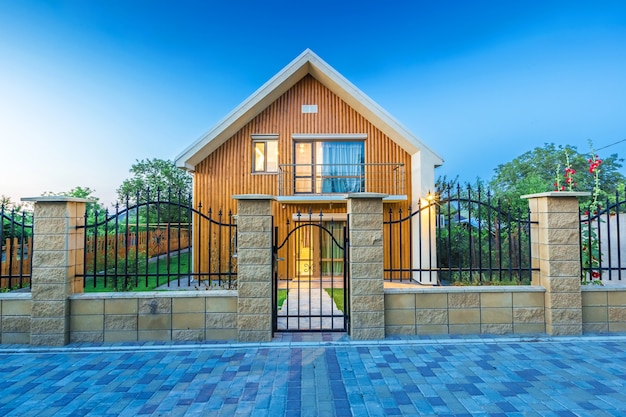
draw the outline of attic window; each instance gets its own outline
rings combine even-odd
[[[252,135],[253,141],[252,145],[253,151],[253,172],[258,173],[274,173],[278,172],[278,135]]]
[[[303,114],[312,113],[318,113],[318,106],[316,105],[302,105],[301,107],[301,111]]]

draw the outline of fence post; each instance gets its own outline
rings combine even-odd
[[[349,222],[349,289],[350,335],[353,340],[373,340],[385,338],[384,294],[384,284],[383,275],[384,271],[383,232],[383,204],[382,199],[388,195],[372,193],[355,193],[348,195],[347,210]]]
[[[539,267],[539,273],[533,273],[532,284],[545,287],[545,310],[546,332],[551,335],[582,335],[582,314],[581,277],[578,197],[589,196],[584,192],[548,192],[522,196],[528,199],[530,208],[532,259],[533,267]]]
[[[70,321],[69,295],[83,291],[81,280],[76,278],[76,273],[83,273],[84,229],[77,229],[77,225],[83,225],[87,199],[53,196],[23,198],[22,201],[34,202],[33,249],[31,280],[31,295],[32,303],[30,344],[35,345],[60,346],[69,343]]]
[[[238,341],[243,342],[266,342],[272,340],[272,268],[273,264],[272,241],[272,204],[273,196],[265,195],[236,195],[232,197],[237,200],[237,256],[238,268],[237,277],[238,299]]]

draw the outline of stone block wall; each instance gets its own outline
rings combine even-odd
[[[31,306],[31,294],[27,293],[7,294],[0,295],[0,310],[1,314],[0,327],[0,344],[30,344],[32,307]]]
[[[500,287],[451,287],[404,289],[385,289],[385,332],[389,335],[483,334],[532,334],[545,333],[544,296],[545,290],[539,287],[529,287],[504,286]]]
[[[584,286],[582,289],[582,311],[583,333],[603,333],[626,332],[626,288],[593,286]]]
[[[238,196],[238,290],[81,294],[82,286],[76,276],[82,269],[82,229],[76,227],[83,219],[85,200],[44,196],[35,200],[35,239],[33,251],[32,292],[0,294],[0,344],[62,345],[69,342],[180,341],[228,340],[249,341],[270,341],[272,337],[272,227],[271,196]],[[580,251],[578,245],[577,193],[546,193],[528,197],[533,223],[531,229],[533,265],[540,269],[533,277],[533,285],[524,287],[448,287],[384,289],[383,268],[382,195],[363,193],[348,197],[350,296],[350,335],[354,340],[383,339],[386,335],[477,334],[529,334],[574,335],[584,333],[626,332],[626,288],[580,286]]]
[[[74,295],[70,297],[70,342],[93,342],[158,341],[194,341],[217,340],[237,340],[237,292],[230,290],[216,290],[214,291],[183,291],[136,293],[107,293]]]

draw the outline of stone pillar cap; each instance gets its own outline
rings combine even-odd
[[[549,192],[538,193],[532,194],[523,195],[519,198],[526,199],[534,198],[549,197],[587,197],[592,194],[589,192],[585,192],[563,191],[551,191]]]
[[[86,203],[90,203],[96,200],[75,197],[61,196],[40,196],[38,197],[25,197],[21,198],[21,201],[28,202],[69,202]]]
[[[347,198],[358,199],[383,199],[389,197],[389,195],[388,194],[380,193],[373,193],[363,192],[361,193],[349,193],[347,194]]]
[[[232,198],[238,200],[273,200],[276,198],[272,195],[264,194],[241,194],[237,195],[232,195]]]

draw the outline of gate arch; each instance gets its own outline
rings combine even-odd
[[[273,242],[273,330],[278,332],[285,331],[291,332],[296,331],[347,332],[349,321],[348,251],[349,253],[347,222],[323,221],[320,214],[320,220],[316,222],[299,218],[294,228],[288,220],[283,228],[275,227]]]

